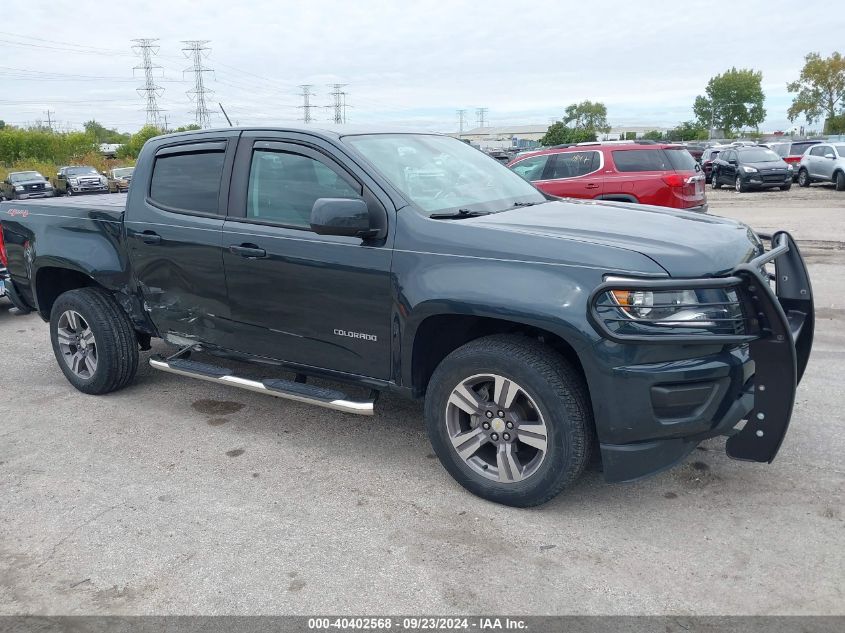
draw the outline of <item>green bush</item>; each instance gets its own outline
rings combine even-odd
[[[134,159],[137,157],[146,141],[156,136],[162,135],[164,131],[154,126],[145,126],[130,137],[129,141],[122,146],[117,151],[117,158],[125,158]]]
[[[19,161],[29,160],[60,163],[68,163],[87,153],[96,151],[97,147],[93,136],[82,132],[58,133],[47,130],[23,129],[6,127],[0,130],[0,164],[8,166]]]

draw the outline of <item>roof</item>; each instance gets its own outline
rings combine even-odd
[[[276,126],[239,126],[191,130],[167,134],[168,137],[187,136],[236,131],[300,132],[318,136],[330,137],[336,139],[344,136],[366,134],[421,134],[440,135],[439,132],[418,130],[399,127],[375,126],[354,126],[344,125],[319,127],[306,125],[301,122],[296,122],[289,124],[283,124]]]

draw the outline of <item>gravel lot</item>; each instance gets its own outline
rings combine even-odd
[[[709,441],[681,467],[635,484],[608,485],[594,465],[579,484],[545,506],[530,510],[507,509],[472,497],[452,481],[431,453],[422,429],[420,405],[385,397],[374,418],[359,418],[156,372],[143,362],[136,383],[120,393],[96,399],[74,391],[64,380],[50,350],[46,326],[36,315],[14,315],[0,302],[0,378],[3,400],[0,422],[0,614],[444,613],[581,614],[843,614],[845,577],[845,487],[842,376],[845,369],[845,237],[842,233],[845,196],[821,187],[794,189],[787,193],[709,193],[712,212],[748,219],[757,229],[782,218],[803,242],[816,294],[818,319],[816,345],[783,448],[773,465],[739,463],[724,456],[722,439]]]

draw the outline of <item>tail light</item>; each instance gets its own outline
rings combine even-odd
[[[669,186],[675,188],[683,187],[686,183],[686,178],[682,175],[674,173],[675,174],[668,174],[662,176],[662,180]]]
[[[793,163],[791,164],[799,163],[801,159],[801,156],[785,156],[783,160],[788,163]]]
[[[7,254],[6,252],[4,239],[2,226],[0,226],[0,263],[5,268],[8,264]]]

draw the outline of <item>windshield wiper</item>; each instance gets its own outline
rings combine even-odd
[[[533,206],[537,204],[542,204],[539,202],[516,202],[511,206],[516,207],[524,207]]]
[[[490,212],[480,211],[475,211],[467,209],[458,209],[457,212],[449,213],[431,214],[429,217],[433,219],[459,219],[471,217],[476,217],[490,214]]]

